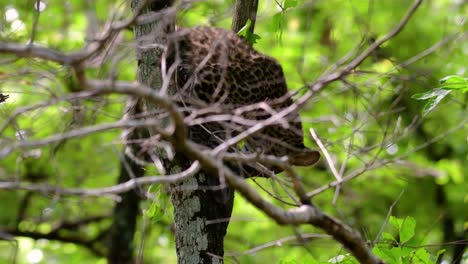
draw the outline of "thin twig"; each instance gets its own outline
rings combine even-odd
[[[101,188],[96,188],[92,189],[88,188],[66,188],[45,184],[39,184],[19,182],[0,182],[0,189],[7,190],[24,190],[48,194],[65,195],[94,196],[99,197],[104,196],[108,196],[116,200],[121,200],[116,194],[127,192],[138,186],[153,184],[174,183],[189,177],[198,172],[201,168],[199,162],[195,162],[186,170],[175,174],[164,176],[149,176],[141,178],[135,178],[113,186]]]
[[[456,126],[426,142],[403,154],[392,159],[383,159],[377,162],[373,162],[365,164],[364,166],[356,170],[351,172],[347,175],[343,177],[342,181],[335,181],[327,184],[308,193],[307,195],[311,198],[331,188],[343,183],[351,180],[365,173],[375,169],[401,160],[416,152],[421,150],[436,142],[445,138],[449,135],[464,127],[467,120],[464,120]]]
[[[297,236],[289,236],[287,237],[281,238],[276,240],[259,245],[254,247],[250,249],[239,253],[235,252],[224,254],[227,256],[236,256],[249,255],[254,254],[265,249],[273,247],[281,247],[285,245],[286,243],[291,242],[297,241]],[[319,234],[301,234],[302,238],[303,239],[308,241],[311,240],[317,239],[330,238],[330,236],[329,235]]]
[[[313,128],[310,128],[310,133],[312,137],[324,155],[327,162],[332,173],[336,179],[337,183],[342,181],[342,177],[336,168],[332,158],[331,157],[328,151],[323,144]],[[337,199],[341,188],[341,184],[337,184],[334,197],[332,203],[336,204]]]
[[[386,225],[388,222],[391,215],[392,215],[393,209],[399,201],[404,193],[404,190],[402,190],[398,196],[389,208],[385,219],[379,231],[371,245],[372,246],[374,246],[379,240],[384,229],[385,229]]]

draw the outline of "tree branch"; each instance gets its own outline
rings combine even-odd
[[[149,176],[141,178],[135,178],[113,186],[108,187],[91,189],[79,188],[62,188],[62,187],[45,184],[38,184],[19,182],[0,182],[0,189],[9,190],[25,190],[34,192],[38,192],[46,194],[65,195],[98,196],[109,196],[117,200],[121,200],[116,194],[127,192],[139,186],[153,184],[174,183],[192,176],[200,170],[200,165],[198,162],[194,162],[187,170],[175,174],[164,176]]]
[[[383,44],[394,37],[400,33],[416,11],[422,2],[424,0],[415,0],[405,15],[397,25],[388,33],[383,37],[377,40],[373,43],[365,51],[360,54],[348,64],[341,70],[333,74],[326,75],[319,79],[318,83],[324,83],[326,84],[336,80],[340,79],[344,76],[349,74],[353,70],[355,69],[367,58],[377,49]]]
[[[72,243],[83,246],[89,250],[94,254],[100,257],[105,256],[105,252],[103,251],[101,246],[99,245],[102,238],[99,234],[96,238],[87,238],[79,234],[72,234],[65,232],[61,232],[65,229],[75,231],[81,227],[92,223],[99,222],[108,218],[108,216],[95,216],[93,217],[85,218],[77,220],[70,222],[65,221],[58,224],[54,227],[52,231],[45,233],[34,231],[24,231],[17,228],[4,228],[0,227],[0,233],[5,233],[12,236],[17,236],[28,237],[34,239],[44,239],[60,241],[61,242]]]

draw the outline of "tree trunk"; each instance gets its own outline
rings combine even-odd
[[[137,218],[139,214],[139,203],[141,199],[135,189],[121,195],[122,200],[114,206],[113,222],[110,231],[108,245],[108,252],[107,259],[109,264],[129,264],[134,263],[134,235],[136,226]],[[125,182],[134,177],[140,177],[144,175],[144,171],[143,167],[137,164],[131,159],[125,155],[124,158],[121,162],[120,174],[118,182],[120,183]]]
[[[171,186],[174,211],[175,232],[178,263],[223,263],[224,246],[223,242],[231,215],[234,196],[232,190],[220,188],[219,179],[201,171],[193,177]],[[134,31],[137,46],[138,72],[138,81],[155,89],[160,89],[162,82],[161,68],[160,64],[163,51],[151,44],[167,44],[167,34],[174,31],[173,14],[167,12],[158,20],[135,26]],[[178,152],[166,171],[173,173],[188,168],[192,162],[183,155]],[[164,8],[171,6],[172,1],[153,1],[149,2],[148,7],[142,10],[142,14],[150,12],[164,12]],[[241,9],[237,9],[236,14],[237,24],[232,28],[245,25],[247,19],[237,19],[242,14]],[[132,0],[132,7],[135,13],[143,0]],[[250,2],[249,17],[254,22],[256,17],[251,15],[253,6],[256,0]],[[170,87],[170,94],[176,94],[175,87]],[[136,99],[137,108],[145,102],[140,102]],[[146,111],[151,110],[151,106],[146,106]],[[253,30],[253,23],[250,30]]]
[[[219,199],[221,192],[211,188],[213,182],[218,181],[202,172],[193,177],[172,186],[172,200],[174,207],[175,234],[178,259],[178,263],[222,263],[223,249],[223,241],[229,218],[231,214],[233,197],[232,191],[227,199]],[[161,67],[160,66],[162,50],[158,48],[148,48],[154,43],[166,45],[167,34],[172,32],[174,27],[172,15],[168,11],[159,20],[144,24],[135,26],[134,32],[137,46],[138,72],[138,81],[158,90],[162,83]],[[178,153],[167,170],[172,173],[185,169],[192,162]],[[148,7],[142,10],[142,14],[149,12],[164,12],[163,9],[171,5],[171,1],[150,1]],[[132,7],[135,11],[142,1],[132,0]],[[177,92],[172,86],[169,91],[172,95]],[[151,106],[146,105],[146,111],[151,110]],[[137,102],[137,104],[144,104],[144,102]],[[214,200],[223,200],[218,203]]]
[[[220,189],[224,186],[219,186],[219,181],[216,177],[202,172],[197,174],[194,178],[190,178],[178,184],[173,186],[172,199],[174,207],[174,215],[176,230],[176,243],[178,259],[178,263],[182,264],[191,263],[224,263],[224,237],[226,233],[231,215],[234,199],[234,192],[231,188]],[[257,0],[238,0],[232,26],[232,30],[236,32],[240,30],[246,24],[248,19],[252,21],[249,30],[253,34],[257,8]],[[183,169],[187,169],[190,165],[190,161],[181,155],[177,155],[175,163]]]
[[[219,190],[218,181],[214,176],[201,172],[191,178],[172,186],[172,200],[174,208],[174,214],[176,243],[178,259],[178,263],[223,263],[224,247],[224,238],[232,211],[234,196],[232,191]],[[190,161],[184,157],[180,156],[174,160],[185,170],[190,166]]]
[[[248,29],[247,29],[250,34],[253,34],[256,20],[256,16],[258,7],[258,0],[237,0],[235,8],[235,13],[233,18],[232,27],[233,32],[239,32],[246,24],[248,20],[252,21]]]

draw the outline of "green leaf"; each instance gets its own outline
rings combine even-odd
[[[389,222],[396,228],[397,228],[399,231],[403,222],[403,219],[398,218],[393,216],[390,216]]]
[[[440,83],[444,85],[440,88],[447,89],[462,89],[464,90],[468,88],[468,79],[460,76],[454,76],[448,76],[440,80]]]
[[[414,256],[414,249],[412,247],[408,247],[402,246],[403,247],[399,247],[400,251],[400,253],[401,259],[405,259],[412,256],[413,254]],[[408,261],[402,261],[405,263]]]
[[[153,202],[148,209],[146,211],[146,215],[148,218],[152,218],[154,216],[155,212],[155,207],[153,206]]]
[[[277,34],[275,34],[278,40],[280,41],[282,40],[283,26],[283,22],[284,18],[283,16],[283,12],[278,12],[273,16],[271,20],[272,22],[272,32]]]
[[[385,232],[382,233],[382,238],[389,241],[396,241],[396,240],[393,236],[392,234]]]
[[[166,210],[165,209],[168,202],[168,195],[166,194],[162,185],[151,185],[148,191],[152,194],[154,195],[154,200],[150,201],[150,205],[149,206],[145,211],[145,216],[151,219],[152,223],[156,223],[160,221],[164,216],[166,214]]]
[[[436,164],[437,168],[444,173],[443,174],[444,178],[447,178],[443,180],[447,180],[450,179],[456,184],[463,184],[465,176],[464,174],[464,170],[463,163],[461,163],[457,160],[447,159],[440,159]]]
[[[408,241],[413,237],[415,233],[416,221],[414,218],[410,217],[406,217],[404,221],[401,226],[400,231],[400,239],[401,243],[404,243]]]
[[[345,254],[343,255],[339,255],[334,257],[330,259],[329,259],[327,263],[342,264],[358,264],[357,260],[353,258],[350,254]]]
[[[446,250],[444,249],[440,249],[436,254],[434,257],[436,260],[440,257],[439,256],[446,252]]]
[[[160,204],[156,202],[152,202],[150,206],[147,211],[147,215],[152,221],[152,223],[156,223],[160,221],[163,217],[165,213],[164,209],[160,206]]]
[[[249,43],[254,44],[255,44],[258,42],[256,41],[262,38],[258,35],[254,33],[255,34],[251,34],[250,32],[248,32],[246,38],[247,39]]]
[[[428,103],[427,102],[423,109],[423,116],[425,116],[433,110],[440,102],[444,97],[450,93],[450,90],[442,90],[446,92],[444,93],[442,93],[438,96],[434,98],[431,98]]]
[[[431,260],[430,255],[425,248],[419,248],[415,253],[415,257],[414,255],[416,262],[414,263],[421,263],[428,264],[433,263]]]
[[[383,260],[388,264],[395,264],[399,263],[398,258],[398,256],[395,256],[394,253],[390,249],[378,247],[374,247],[372,250],[372,252]]]
[[[414,235],[415,231],[416,223],[415,219],[411,217],[407,217],[404,219],[399,218],[392,216],[391,216],[389,220],[389,221],[392,225],[398,229],[401,243],[404,243],[410,240]]]
[[[251,21],[249,18],[246,23],[237,33],[237,35],[242,36],[246,37],[245,36],[247,35],[249,27],[250,27],[252,22]]]
[[[454,83],[465,82],[466,80],[466,79],[460,76],[454,75],[450,75],[452,76],[447,76],[439,80],[439,81],[441,84],[448,83]]]
[[[400,247],[393,247],[388,251],[390,251],[395,260],[397,260],[397,263],[402,262],[400,261],[404,256],[404,254],[402,252],[402,248]]]
[[[249,27],[250,29],[252,23],[250,19],[249,19],[244,27],[241,28],[237,34],[240,36],[244,37],[250,44],[254,44],[258,42],[256,41],[262,38],[258,35],[254,33],[250,33],[249,31]]]
[[[298,2],[297,0],[285,0],[283,7],[285,9],[292,8],[297,6]]]
[[[410,97],[417,100],[424,100],[435,97],[448,95],[447,94],[451,91],[449,91],[441,89],[433,89],[433,90],[423,93],[417,93]]]
[[[299,263],[295,260],[280,260],[279,264],[296,264]]]
[[[451,92],[451,90],[460,90],[465,93],[468,92],[468,78],[464,78],[460,76],[452,75],[454,76],[448,76],[440,80],[440,83],[443,84],[440,88],[437,88],[427,92],[423,93],[418,93],[413,95],[412,98],[418,100],[424,100],[429,99],[428,103],[424,106],[423,111],[423,116],[425,116],[429,113],[439,104],[441,100]]]

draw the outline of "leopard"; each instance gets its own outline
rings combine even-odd
[[[291,94],[288,90],[284,73],[281,65],[277,60],[254,49],[246,39],[229,30],[206,26],[198,26],[178,29],[169,39],[168,52],[171,63],[176,66],[175,89],[178,96],[178,103],[184,106],[186,116],[194,115],[200,117],[203,109],[212,109],[217,114],[222,113],[240,116],[252,125],[240,124],[232,120],[212,121],[189,126],[189,140],[211,149],[216,148],[227,140],[245,131],[254,125],[271,118],[282,111],[293,106],[294,102]],[[266,125],[235,146],[231,146],[229,152],[237,152],[253,154],[271,155],[277,157],[287,157],[290,164],[297,166],[312,166],[320,159],[320,153],[305,146],[302,124],[297,109],[275,122]],[[256,165],[241,166],[243,171],[249,174],[262,174]],[[268,165],[262,164],[262,168],[278,173],[284,170],[276,165]],[[208,117],[209,111],[204,112]]]

